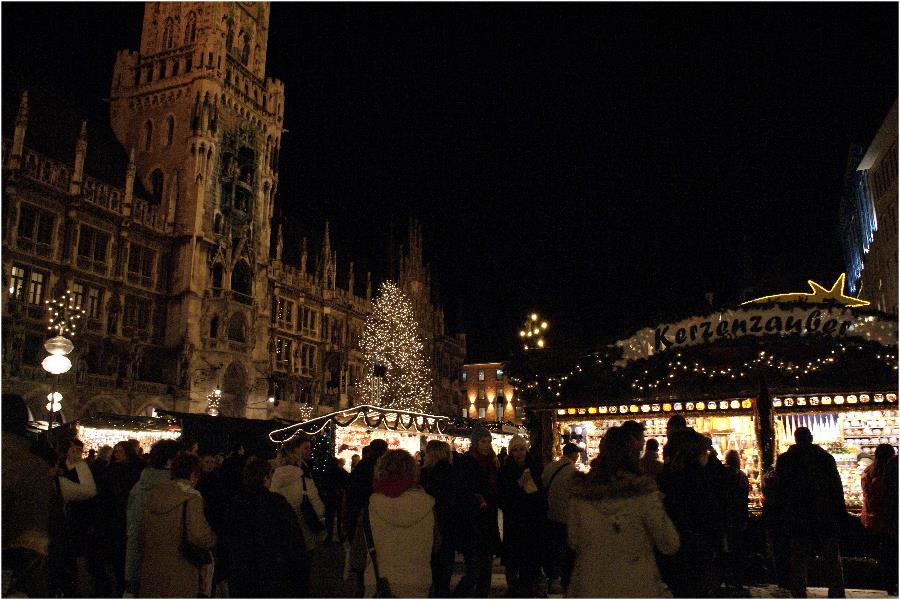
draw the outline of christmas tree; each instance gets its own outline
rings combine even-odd
[[[418,336],[418,327],[411,302],[399,288],[391,282],[385,282],[380,287],[371,315],[367,318],[360,346],[364,359],[363,378],[361,384],[363,402],[376,406],[427,413],[431,406],[430,389],[424,357],[423,345]]]

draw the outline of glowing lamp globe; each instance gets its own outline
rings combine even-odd
[[[59,403],[63,398],[62,394],[59,392],[51,392],[53,393],[49,393],[46,397],[48,401],[48,402],[52,402]]]
[[[55,336],[45,342],[44,347],[47,352],[52,355],[68,355],[74,348],[73,343],[68,339],[62,336]]]
[[[62,408],[61,401],[63,397],[61,393],[57,392],[53,392],[49,394],[48,393],[47,398],[48,402],[45,407],[48,412],[60,412]]]
[[[42,361],[41,365],[44,370],[52,374],[57,375],[63,374],[67,372],[71,369],[72,365],[71,361],[66,356],[59,354],[51,354]]]

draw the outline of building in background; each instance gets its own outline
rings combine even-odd
[[[506,372],[506,364],[502,362],[464,364],[462,378],[466,396],[465,404],[461,406],[459,414],[464,417],[502,422],[510,422],[521,425],[524,419],[524,408]]]
[[[875,308],[890,313],[896,313],[898,309],[898,236],[897,137],[898,106],[895,102],[870,145],[864,152],[859,148],[851,149],[846,180],[846,191],[841,202],[841,234],[844,251],[849,292],[870,301]]]
[[[357,295],[352,261],[343,285],[339,285],[337,257],[326,225],[322,248],[311,261],[305,240],[298,266],[283,263],[281,230],[272,231],[285,97],[282,82],[265,76],[269,13],[268,3],[150,3],[146,4],[139,52],[122,50],[115,60],[110,98],[111,127],[130,160],[120,182],[101,181],[83,173],[88,144],[86,124],[82,125],[71,164],[57,161],[25,147],[29,110],[26,93],[22,96],[12,140],[3,139],[3,390],[24,396],[35,420],[47,419],[43,405],[51,383],[40,367],[47,330],[46,301],[70,290],[86,312],[84,330],[75,337],[74,367],[61,381],[64,417],[71,419],[100,411],[132,415],[152,413],[156,409],[203,413],[213,390],[221,390],[220,414],[237,417],[298,419],[363,402],[354,389],[362,368],[358,344],[371,303],[371,274],[367,275],[365,295]],[[462,398],[458,374],[465,355],[465,338],[446,335],[441,308],[433,305],[428,274],[421,257],[421,231],[413,226],[399,283],[414,292],[424,340],[431,356],[437,408],[455,411]]]

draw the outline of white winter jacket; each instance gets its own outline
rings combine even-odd
[[[626,597],[671,597],[671,593],[661,579],[654,554],[654,548],[665,554],[674,554],[679,548],[679,535],[663,508],[662,497],[651,478],[628,474],[607,483],[596,483],[589,478],[573,481],[572,498],[569,506],[568,535],[569,544],[577,554],[568,594],[571,597],[621,598]]]
[[[325,535],[324,530],[317,533],[312,532],[304,522],[300,509],[303,493],[303,471],[300,466],[287,465],[274,469],[270,486],[270,491],[280,494],[285,497],[289,504],[296,511],[303,532],[306,549],[312,551]],[[325,506],[319,495],[315,482],[309,477],[305,477],[306,493],[315,511],[324,524]]]
[[[394,498],[374,492],[369,499],[369,516],[381,576],[387,579],[395,597],[427,597],[432,581],[431,566],[430,562],[433,548],[435,523],[434,514],[434,499],[420,488],[413,488]],[[375,576],[372,564],[367,555],[367,562],[364,579],[366,597],[373,597],[375,592]]]

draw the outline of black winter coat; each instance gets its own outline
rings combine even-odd
[[[352,540],[354,530],[359,518],[360,512],[367,504],[372,493],[375,464],[380,455],[374,458],[370,456],[362,459],[351,473],[347,493],[347,531]]]
[[[546,506],[542,489],[541,472],[529,455],[523,465],[520,465],[510,456],[499,472],[498,483],[500,494],[500,507],[503,511],[503,563],[508,566],[520,566],[526,563],[533,562],[532,557],[540,554],[541,549],[540,542],[546,516]],[[528,494],[517,482],[527,467],[539,491]]]
[[[436,522],[440,532],[442,543],[445,547],[457,548],[457,540],[453,519],[453,510],[455,497],[454,492],[455,485],[453,468],[449,462],[441,461],[430,467],[422,469],[420,479],[421,484],[425,491],[435,499],[434,509]]]
[[[251,489],[243,488],[233,499],[228,509],[225,527],[225,546],[230,565],[229,588],[232,597],[302,597],[308,593],[308,583],[305,579],[308,568],[303,535],[295,513],[283,496],[259,487]]]
[[[839,536],[841,527],[847,519],[847,514],[842,483],[833,457],[825,450],[815,444],[807,443],[794,445],[778,457],[776,467],[778,494],[782,507],[781,515],[783,524],[791,534],[807,534],[814,533],[824,536]]]
[[[495,555],[500,545],[500,539],[497,510],[498,506],[498,490],[491,483],[488,476],[470,453],[455,455],[453,466],[455,486],[455,497],[453,519],[460,552],[470,552],[477,549]],[[480,508],[479,496],[483,497],[487,504],[485,509]]]

